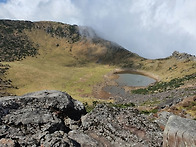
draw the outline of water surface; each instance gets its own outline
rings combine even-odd
[[[136,74],[131,74],[125,73],[127,74],[118,74],[119,78],[115,81],[121,86],[147,86],[155,82],[156,82],[156,80],[152,78],[142,75]]]

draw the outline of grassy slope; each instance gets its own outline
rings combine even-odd
[[[89,40],[81,39],[74,43],[70,43],[70,39],[58,37],[56,35],[52,36],[42,29],[35,29],[35,28],[30,31],[28,30],[23,31],[26,36],[28,36],[29,40],[34,43],[34,47],[38,48],[39,55],[35,57],[27,57],[24,60],[5,63],[11,66],[7,74],[7,78],[13,80],[12,84],[20,89],[10,89],[9,92],[17,95],[21,95],[29,92],[46,89],[54,89],[68,92],[71,95],[75,98],[80,100],[84,102],[91,102],[94,100],[91,95],[92,91],[94,85],[98,83],[103,82],[103,76],[116,68],[123,67],[140,70],[156,76],[162,81],[169,81],[174,78],[178,77],[182,77],[185,75],[191,74],[196,72],[196,65],[195,61],[181,61],[177,60],[173,57],[167,59],[157,60],[146,60],[137,56],[126,56],[127,52],[118,51],[118,55],[113,56],[112,50],[107,48],[107,46],[111,47],[109,42],[101,42],[97,44],[93,43]],[[105,63],[110,64],[114,62],[116,63],[120,62],[120,64],[115,66],[110,66],[106,64],[96,64],[99,58]],[[48,23],[43,22],[43,26],[52,24],[52,25],[57,27],[62,24],[47,22]],[[106,62],[102,60],[107,59]]]
[[[92,89],[95,84],[103,81],[103,76],[115,68],[111,66],[92,63],[84,63],[85,61],[77,59],[70,50],[71,46],[65,38],[58,38],[52,37],[43,31],[39,30],[40,31],[36,30],[31,32],[27,31],[25,32],[29,37],[35,44],[39,44],[39,54],[36,58],[34,57],[28,57],[21,61],[10,62],[8,63],[11,67],[8,72],[7,78],[12,80],[14,85],[20,89],[13,89],[8,92],[20,95],[30,92],[46,89],[52,89],[59,90],[67,92],[75,98],[80,100],[84,102],[89,102],[91,103],[94,99],[91,98]]]
[[[190,75],[191,74],[196,73],[196,61],[180,60],[175,59],[177,58],[171,57],[170,58],[154,60],[147,60],[141,61],[141,64],[143,64],[142,70],[151,72],[152,73],[158,76],[161,81],[165,81],[167,82],[175,78],[181,78],[186,75]]]

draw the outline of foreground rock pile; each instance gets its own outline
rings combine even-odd
[[[130,146],[138,147],[149,146],[161,146],[162,142],[162,133],[160,129],[156,123],[151,122],[139,113],[139,111],[134,108],[128,107],[130,108],[117,108],[106,105],[100,104],[93,111],[82,118],[82,126],[81,130],[76,130],[69,133],[70,137],[78,142],[83,146],[109,146],[114,147],[125,146],[129,147]],[[82,138],[90,138],[89,142]],[[85,137],[84,136],[85,133]]]
[[[117,146],[160,146],[162,143],[162,133],[157,124],[149,121],[134,108],[125,108],[127,109],[117,108],[106,105],[99,105],[90,113],[86,115],[85,109],[82,103],[71,98],[68,94],[57,91],[42,91],[38,92],[32,93],[19,97],[18,96],[12,97],[2,97],[0,100],[0,146],[45,146]]]
[[[72,146],[77,147],[130,147],[154,147],[180,145],[184,146],[188,143],[191,145],[195,145],[195,132],[196,122],[193,120],[187,120],[173,115],[169,117],[169,121],[165,120],[166,127],[163,136],[163,130],[160,129],[159,123],[156,123],[140,113],[137,109],[131,107],[127,108],[123,108],[115,107],[115,105],[105,104],[98,104],[90,113],[86,114],[86,110],[82,103],[73,99],[66,93],[58,91],[49,91],[45,90],[21,96],[5,97],[0,98],[0,146],[3,147],[9,146],[10,147],[18,147],[22,146],[33,147],[47,147],[51,146],[56,147]]]

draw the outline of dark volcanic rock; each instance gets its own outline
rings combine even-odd
[[[191,60],[196,61],[196,57],[193,55],[192,55],[185,53],[179,53],[178,51],[174,51],[172,54],[172,56],[176,58],[178,60]]]
[[[93,111],[82,118],[82,131],[71,131],[69,134],[70,137],[78,142],[83,146],[109,146],[113,147],[114,146],[118,147],[131,146],[139,147],[148,146],[161,146],[162,142],[162,133],[159,127],[156,123],[150,122],[145,116],[141,115],[137,109],[133,108],[117,108],[102,104],[104,105],[98,105]],[[89,140],[89,142],[86,141]]]
[[[67,134],[71,129],[65,124],[64,119],[69,118],[74,121],[78,121],[82,115],[86,114],[85,108],[82,103],[73,99],[67,94],[63,92],[55,91],[48,91],[43,91],[32,93],[18,97],[4,97],[0,99],[0,136],[1,142],[5,142],[5,141],[17,144],[17,143],[21,146],[42,146],[40,145],[47,146],[74,146],[78,144],[77,142],[67,137]]]
[[[127,108],[117,108],[107,104],[98,105],[94,110],[87,114],[82,103],[73,99],[66,93],[58,91],[48,91],[43,91],[27,94],[22,96],[6,97],[0,98],[0,146],[31,146],[35,147],[46,146],[56,146],[54,147],[62,146],[103,147],[107,146],[110,147],[128,147],[133,146],[137,147],[152,146],[162,146],[162,132],[157,123],[155,123],[149,120],[136,109],[131,107]]]

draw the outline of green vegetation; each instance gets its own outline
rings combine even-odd
[[[95,103],[99,102],[97,101],[93,101],[93,103],[94,104],[90,105],[86,102],[84,102],[84,105],[86,109],[87,114],[88,113],[90,112],[95,108],[96,104]]]
[[[135,107],[135,104],[134,103],[130,103],[120,104],[109,103],[109,107],[110,106],[118,108],[122,108]]]
[[[196,78],[196,73],[193,74],[184,76],[185,77],[179,78],[175,78],[168,82],[158,82],[153,85],[146,88],[136,89],[137,90],[132,90],[132,93],[137,94],[149,94],[153,93],[162,92],[173,89],[180,87],[182,85],[184,85],[184,82],[189,80],[194,79]]]
[[[192,107],[195,107],[195,111],[196,109],[196,101],[193,101],[189,103],[190,104],[186,106],[182,106],[188,110],[192,109]]]
[[[158,111],[158,109],[152,109],[150,110],[142,110],[141,113],[144,114],[149,115],[151,113],[157,113]]]
[[[54,37],[54,36],[58,36],[58,37],[70,39],[69,41],[73,43],[79,41],[80,37],[81,37],[79,33],[78,27],[75,25],[69,25],[58,23],[55,25],[51,25],[50,22],[44,22],[46,23],[40,22],[38,22],[35,24],[42,27],[40,28],[44,30],[49,34]],[[44,26],[47,25],[47,28],[45,29]]]
[[[193,117],[196,119],[196,100],[195,102],[196,99],[192,101],[189,101],[177,107],[179,110],[184,111],[187,113],[188,113]]]
[[[18,24],[20,25],[16,25],[16,22],[12,23],[11,21],[5,20],[4,21],[0,21],[0,62],[3,61],[8,61],[20,60],[26,57],[27,56],[34,56],[37,54],[37,50],[33,45],[33,44],[23,32],[24,29],[26,28],[31,29],[32,25],[30,22],[25,22],[27,23],[22,22]]]
[[[86,101],[84,104],[87,112],[89,112],[93,110],[96,106],[96,105],[100,104],[104,104],[102,103],[106,104],[111,107],[122,108],[135,107],[135,104],[133,103],[117,104],[110,102],[109,103],[98,101],[93,101],[92,105],[89,105]]]
[[[149,100],[148,100],[141,104],[141,106],[154,106],[160,103],[160,100],[157,98],[153,98]]]

